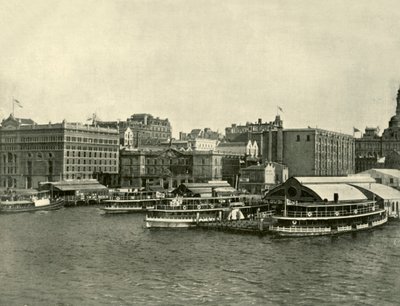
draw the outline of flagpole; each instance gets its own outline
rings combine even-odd
[[[12,114],[14,118],[14,109],[15,105],[14,104],[14,97],[12,100]]]

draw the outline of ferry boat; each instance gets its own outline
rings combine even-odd
[[[285,204],[286,207],[281,214],[277,214],[272,217],[277,223],[270,225],[269,230],[281,236],[301,236],[324,235],[331,235],[373,228],[381,225],[387,222],[388,218],[385,208],[379,207],[375,201],[365,201],[361,202],[341,203],[299,203],[292,205]]]
[[[325,183],[313,184],[302,183],[300,179],[291,178],[287,182],[271,191],[265,198],[277,210],[273,216],[274,223],[269,226],[269,231],[280,236],[300,236],[331,235],[352,232],[374,228],[385,224],[388,220],[388,215],[383,203],[368,198],[356,188],[346,183]],[[282,201],[278,196],[283,197]],[[340,196],[343,200],[338,200]]]
[[[136,192],[119,192],[112,194],[108,200],[104,200],[105,205],[101,209],[106,213],[115,213],[119,214],[122,213],[143,212],[155,207],[160,201],[164,196],[162,193],[153,191],[138,191]]]
[[[148,210],[145,219],[146,228],[185,228],[194,227],[202,223],[226,220],[240,220],[250,218],[267,210],[266,205],[261,203],[253,205],[246,205],[245,200],[238,196],[230,196],[226,197],[217,197],[201,198],[197,197],[185,198],[178,197],[170,199],[165,199],[153,208]]]
[[[15,213],[22,212],[43,211],[61,209],[59,208],[63,207],[64,201],[62,198],[52,199],[50,197],[49,192],[39,192],[32,195],[20,195],[6,196],[1,198],[0,205],[0,213]]]

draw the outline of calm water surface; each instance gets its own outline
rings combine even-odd
[[[268,236],[245,235],[203,230],[149,230],[144,228],[144,214],[104,216],[97,207],[79,207],[50,212],[26,213],[0,216],[0,284],[1,288],[0,305],[235,305],[390,305],[400,305],[400,222],[388,224],[380,229],[335,237],[323,237],[288,239],[275,239]]]

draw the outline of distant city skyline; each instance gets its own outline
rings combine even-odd
[[[147,113],[170,120],[175,138],[182,132],[188,132],[193,128],[209,128],[224,133],[224,129],[234,123],[256,122],[260,118],[265,122],[273,121],[279,105],[283,110],[282,117],[284,128],[316,127],[351,134],[354,126],[362,131],[367,126],[386,128],[390,117],[395,114],[397,90],[400,84],[400,38],[400,4],[395,1],[359,1],[352,3],[345,1],[265,1],[257,0],[247,3],[240,1],[89,1],[1,1],[0,26],[2,33],[0,40],[0,120],[12,113],[12,100],[17,99],[24,108],[15,107],[16,117],[31,118],[39,123],[69,121],[83,122],[94,113],[102,120],[124,120],[134,113]]]

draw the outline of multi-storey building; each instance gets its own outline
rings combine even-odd
[[[304,129],[287,129],[283,131],[283,153],[279,153],[283,158],[283,164],[288,166],[290,176],[337,176],[346,175],[354,173],[354,138],[350,135],[314,128],[306,128]]]
[[[114,129],[96,127],[63,121],[62,123],[37,124],[33,123],[26,124],[27,120],[21,120],[11,115],[3,121],[0,130],[0,183],[2,187],[25,188],[37,187],[39,182],[66,179],[103,178],[102,183],[109,185],[117,184],[119,161],[119,142],[118,131]]]
[[[384,129],[382,136],[379,136],[379,129],[367,127],[362,137],[357,139],[355,144],[356,160],[356,172],[364,171],[373,168],[382,168],[382,158],[391,155],[393,151],[397,151],[400,150],[400,88],[398,89],[396,101],[396,114],[389,120],[388,128]],[[391,168],[400,168],[400,163],[396,165],[391,162],[390,165]]]
[[[260,156],[258,156],[261,163],[274,162],[286,165],[291,176],[296,175],[304,176],[315,175],[321,176],[344,175],[354,173],[354,138],[350,135],[314,128],[290,129],[283,129],[283,122],[278,114],[274,121],[264,125],[260,119],[257,124],[248,124],[245,126],[239,126],[232,125],[232,128],[227,128],[227,139],[242,140],[251,141],[253,147],[257,147]],[[235,144],[241,144],[241,142],[228,142],[218,147],[231,147]],[[246,126],[248,130],[246,133]]]
[[[210,151],[194,151],[178,150],[171,148],[160,148],[122,149],[120,153],[121,162],[120,163],[121,167],[120,174],[122,187],[142,187],[159,186],[168,189],[174,188],[178,186],[182,183],[188,183],[207,182],[213,180],[227,179],[232,184],[234,184],[233,178],[235,178],[239,172],[240,163],[239,156],[229,155],[223,153]]]
[[[179,139],[182,140],[193,140],[201,138],[202,139],[206,139],[221,140],[224,138],[222,134],[217,131],[213,131],[209,128],[205,128],[203,129],[194,129],[189,133],[180,132],[179,135]]]
[[[118,128],[120,133],[120,143],[122,146],[126,142],[125,137],[128,135],[125,133],[128,128],[130,129],[129,135],[131,143],[134,148],[151,145],[157,145],[164,141],[171,139],[172,135],[172,130],[171,125],[168,119],[161,119],[158,117],[154,117],[150,114],[134,114],[125,121],[105,121],[95,120],[93,124],[104,127]]]
[[[277,128],[282,128],[282,121],[279,115],[277,115],[274,122],[262,122],[262,119],[258,119],[256,123],[247,122],[246,125],[241,125],[233,124],[229,127],[225,128],[225,138],[227,142],[243,142],[247,143],[250,140],[260,142],[260,136],[264,132],[277,130]]]

